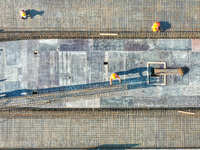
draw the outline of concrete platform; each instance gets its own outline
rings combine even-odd
[[[179,39],[175,40],[167,39],[150,40],[138,39],[131,40],[127,39],[111,40],[94,39],[64,40],[50,39],[52,40],[28,40],[8,42],[4,42],[0,43],[0,54],[1,66],[0,81],[1,107],[13,106],[20,107],[44,107],[79,108],[119,108],[157,107],[200,107],[200,95],[199,93],[200,85],[199,44],[198,40]],[[147,71],[147,62],[165,62],[168,68],[189,67],[189,72],[183,76],[175,75],[168,75],[166,84],[165,86],[148,84]],[[114,72],[118,73],[122,80],[122,84],[119,84],[118,81],[114,81],[114,87],[110,86],[109,81],[110,75]],[[153,82],[162,82],[163,79],[159,78]],[[14,98],[12,96],[23,96]],[[105,61],[109,64],[104,64]]]

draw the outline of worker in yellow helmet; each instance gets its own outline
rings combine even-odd
[[[120,83],[121,83],[121,80],[119,76],[115,73],[113,73],[112,75],[111,73],[110,81],[110,85],[112,85],[112,80],[118,78]]]
[[[154,22],[153,27],[152,25],[152,30],[153,32],[157,32],[158,31],[160,27],[160,23],[158,22]]]
[[[23,9],[21,12],[20,10],[21,19],[26,19],[27,17],[26,13]]]

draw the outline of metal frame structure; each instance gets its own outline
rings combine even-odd
[[[166,62],[147,62],[147,83],[152,85],[166,85],[166,75],[162,75],[164,76],[164,82],[162,84],[158,83],[153,83],[153,84],[150,82],[150,78],[151,74],[150,76],[151,69],[150,71],[150,65],[153,64],[164,65],[164,69],[166,69]]]

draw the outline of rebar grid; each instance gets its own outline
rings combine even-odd
[[[1,28],[6,29],[18,28],[19,29],[29,30],[29,32],[31,28],[46,30],[49,28],[66,29],[69,31],[150,31],[152,23],[156,21],[166,21],[172,24],[172,28],[169,29],[172,31],[194,31],[199,29],[199,23],[198,19],[200,15],[199,11],[200,1],[198,0],[184,0],[186,1],[179,0],[173,1],[175,0],[130,0],[126,1],[122,0],[76,0],[72,1],[68,0],[59,1],[43,0],[37,0],[35,1],[27,0],[25,4],[22,0],[9,1],[7,0],[2,0],[0,13],[2,11],[1,24]],[[21,8],[28,9],[34,9],[37,11],[44,11],[44,13],[41,17],[39,14],[25,21],[20,20],[19,12]]]
[[[6,0],[2,0],[0,8],[1,16],[1,31],[6,33],[0,33],[1,41],[6,40],[31,39],[40,38],[199,38],[200,24],[199,18],[200,14],[199,10],[200,4],[200,0],[184,0],[186,1],[178,0],[126,0],[128,1],[120,0],[65,0],[57,2],[58,1],[44,0],[28,0],[24,2],[21,0],[10,1]],[[30,17],[26,20],[20,19],[19,12],[22,8],[38,11],[44,11],[43,15],[36,14],[33,18]],[[165,32],[157,33],[152,33],[151,30],[152,23],[156,21],[161,22],[161,25]],[[100,32],[107,33],[113,32],[120,34],[116,37],[108,36],[99,36]],[[22,34],[18,32],[22,30]],[[50,32],[43,32],[48,31]]]
[[[1,111],[0,114],[1,127],[0,142],[1,148],[11,148],[15,147],[32,148],[113,148],[117,145],[121,148],[196,148],[200,146],[199,134],[200,132],[200,113],[199,109],[194,109],[189,108],[181,110],[185,112],[193,112],[195,115],[184,114],[179,112],[179,109],[79,109],[48,110],[50,109],[42,110],[18,110],[20,109],[5,111]]]
[[[150,32],[106,32],[109,33],[116,33],[119,35],[115,36],[111,36],[107,35],[103,36],[100,35],[101,32],[80,32],[56,31],[49,31],[45,32],[41,31],[42,32],[4,32],[0,33],[0,41],[14,41],[19,40],[38,39],[148,39],[174,39],[199,39],[200,37],[200,31],[196,31],[192,32],[193,31],[167,32],[154,33]]]

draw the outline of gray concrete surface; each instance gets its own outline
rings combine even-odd
[[[200,126],[200,110],[186,110],[184,111],[195,113],[195,115],[185,114],[178,112],[180,110],[127,110],[125,109],[120,111],[112,110],[91,110],[83,111],[85,110],[45,111],[26,111],[28,110],[20,111],[0,111],[0,148],[68,148],[106,148],[113,149],[120,148],[122,149],[135,148],[200,148],[200,142],[199,134]]]
[[[28,30],[56,30],[79,31],[150,31],[152,26],[153,22],[157,21],[161,22],[162,27],[164,31],[199,31],[200,27],[199,19],[200,15],[199,11],[200,3],[198,0],[175,0],[126,0],[128,1],[120,0],[115,0],[111,1],[105,0],[94,0],[90,1],[86,0],[64,0],[60,1],[46,0],[1,0],[0,11],[1,16],[0,17],[1,20],[0,25],[1,30],[7,31],[12,30],[21,31]],[[30,15],[27,20],[23,20],[20,18],[19,11],[23,9],[27,10]]]
[[[149,40],[137,39],[131,40],[127,39],[113,40],[88,39],[78,40],[62,40],[53,39],[49,40],[28,40],[8,42],[4,42],[0,43],[0,54],[1,64],[0,82],[1,106],[16,106],[57,107],[100,107],[104,108],[113,107],[188,107],[200,107],[200,96],[199,91],[200,87],[199,60],[200,55],[199,50],[200,45],[198,40],[175,40],[167,39]],[[175,75],[167,75],[167,82],[166,86],[147,85],[147,62],[166,62],[168,68],[189,67],[189,72],[183,76]],[[113,82],[114,86],[112,88],[109,84],[109,79],[112,72],[118,73],[122,80],[122,84],[119,84],[117,80]],[[32,92],[37,92],[36,97],[9,98],[12,96],[29,95],[35,94]],[[50,93],[55,91],[55,95],[47,94],[40,97],[39,93]],[[163,78],[157,78],[153,82],[163,82]],[[108,62],[108,65],[104,65],[104,62]],[[50,104],[48,100],[53,100]],[[37,50],[37,54],[33,53]]]

